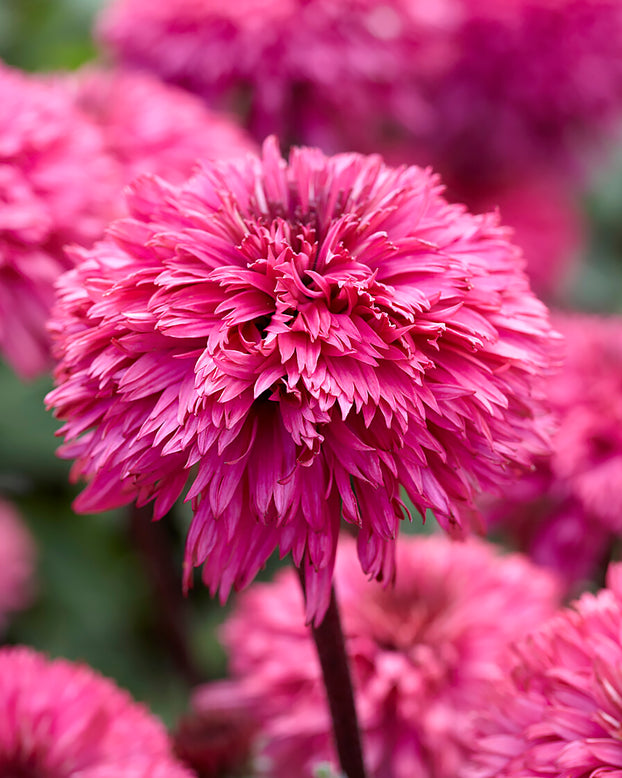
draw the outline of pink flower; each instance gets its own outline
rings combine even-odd
[[[512,544],[525,553],[536,563],[553,569],[564,579],[570,592],[578,593],[597,573],[599,565],[609,555],[613,534],[575,499],[565,483],[554,477],[548,458],[536,458],[535,470],[507,489],[502,499],[491,500],[484,503],[486,517],[490,528],[502,533]]]
[[[29,604],[32,593],[32,582],[35,552],[33,540],[18,514],[9,503],[0,500],[0,627],[3,627],[9,615],[15,611],[20,610]]]
[[[58,276],[72,265],[63,251],[63,245],[71,242],[90,244],[101,235],[118,186],[113,161],[105,154],[99,131],[75,109],[63,88],[33,76],[27,76],[0,64],[0,98],[3,107],[0,117],[0,352],[21,377],[30,378],[49,367],[49,345],[45,325],[54,296],[53,285]]]
[[[498,176],[503,171],[520,173],[524,165],[577,173],[586,150],[598,152],[604,137],[613,133],[622,116],[622,6],[615,0],[514,0],[507,2],[492,0],[461,0],[463,15],[460,23],[448,32],[453,40],[454,62],[431,83],[435,117],[423,141],[434,155],[428,159],[448,159],[454,174],[464,181]]]
[[[560,778],[579,778],[586,776],[619,776],[622,769],[622,744],[620,740],[622,687],[620,671],[622,664],[622,566],[618,564],[609,567],[608,588],[595,595],[587,594],[516,646],[511,672],[476,718],[477,737],[474,743],[474,756],[458,774],[463,778],[506,778],[522,776],[556,776]]]
[[[326,151],[358,150],[370,151],[387,145],[385,135],[395,136],[392,125],[396,113],[403,123],[421,121],[427,109],[418,98],[420,75],[436,69],[446,56],[441,43],[436,52],[436,40],[446,17],[455,15],[451,2],[419,3],[398,2],[380,3],[375,0],[269,0],[228,3],[169,0],[155,4],[144,0],[116,0],[103,12],[98,32],[106,47],[123,63],[145,68],[206,98],[210,104],[237,110],[259,140],[274,131],[288,142],[319,145]]]
[[[109,71],[88,69],[81,72],[73,81],[78,106],[96,122],[103,132],[106,146],[111,155],[122,165],[126,181],[130,181],[140,173],[154,173],[173,183],[181,183],[193,172],[199,159],[215,159],[238,156],[257,149],[242,129],[231,120],[208,110],[199,99],[174,87],[165,85],[149,75],[130,71]]]
[[[572,582],[588,576],[603,557],[612,535],[622,533],[622,318],[575,314],[555,316],[554,324],[567,339],[566,360],[561,371],[550,379],[547,390],[551,406],[559,421],[551,456],[535,459],[536,471],[506,491],[504,499],[490,507],[490,524],[499,524],[532,556],[557,568]]]
[[[62,659],[50,660],[28,648],[0,648],[0,773],[4,776],[53,776],[57,778],[168,778],[192,778],[192,774],[173,759],[166,731],[161,723],[127,694],[86,666],[71,663]]]
[[[415,775],[453,778],[470,744],[469,714],[474,705],[483,703],[503,677],[505,646],[552,615],[559,603],[559,588],[554,577],[518,555],[501,557],[483,542],[454,543],[441,537],[421,538],[403,537],[397,547],[398,573],[394,589],[368,582],[360,570],[353,543],[341,542],[335,574],[342,610],[347,649],[353,671],[366,760],[373,778],[404,778]],[[224,627],[224,641],[229,654],[233,680],[203,686],[195,695],[195,707],[206,714],[224,698],[230,706],[247,707],[261,723],[259,740],[268,775],[279,778],[291,775],[291,765],[298,765],[298,775],[311,776],[313,764],[335,757],[331,744],[329,716],[319,666],[309,632],[301,625],[302,597],[293,570],[285,570],[271,584],[256,584],[237,601],[237,608]]]
[[[435,163],[444,175],[454,171],[462,181],[521,171],[524,163],[574,169],[585,147],[596,150],[622,114],[622,8],[617,0],[376,0],[268,0],[225,4],[196,0],[115,0],[103,13],[99,27],[101,40],[121,61],[146,68],[205,97],[210,102],[239,110],[259,139],[274,131],[290,142],[318,144],[328,151],[395,149],[406,158]]]
[[[203,565],[203,581],[222,596],[249,583],[276,548],[305,570],[310,618],[321,618],[327,604],[341,517],[357,527],[360,564],[371,577],[392,580],[395,538],[405,510],[400,485],[422,516],[431,507],[444,528],[458,536],[477,520],[472,497],[482,489],[495,489],[547,446],[539,385],[557,347],[543,307],[530,293],[520,257],[493,215],[474,217],[443,199],[436,177],[416,167],[389,169],[380,158],[346,154],[328,158],[314,149],[295,149],[286,164],[272,139],[265,144],[263,157],[211,164],[180,189],[146,177],[129,189],[130,218],[113,224],[107,241],[75,254],[83,262],[63,280],[55,323],[58,387],[47,400],[65,422],[63,456],[76,459],[72,476],[90,481],[75,507],[86,512],[155,499],[155,517],[164,515],[188,483],[194,516],[187,541],[186,585],[194,565]]]
[[[581,503],[611,529],[618,532],[622,531],[622,317],[605,318],[596,316],[567,315],[556,317],[557,326],[561,328],[567,340],[566,359],[563,369],[552,381],[548,391],[553,408],[560,418],[559,429],[556,433],[551,465],[555,475],[569,483],[574,494]]]

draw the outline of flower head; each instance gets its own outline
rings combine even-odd
[[[9,614],[23,608],[29,603],[32,592],[32,582],[35,552],[33,540],[16,511],[9,503],[0,500],[0,627],[3,626]]]
[[[452,172],[464,181],[520,172],[527,162],[572,169],[582,147],[598,148],[604,134],[620,119],[622,99],[622,8],[617,0],[420,0],[268,0],[227,4],[192,0],[115,0],[104,11],[99,28],[100,37],[121,61],[146,68],[207,98],[212,103],[237,108],[260,139],[272,131],[292,142],[316,144],[329,151],[394,149],[409,159],[433,161],[445,176]]]
[[[504,674],[505,646],[552,615],[559,602],[559,588],[553,575],[536,568],[519,555],[501,557],[483,542],[454,543],[442,537],[420,538],[404,537],[398,545],[396,586],[387,589],[367,580],[360,570],[353,542],[341,543],[334,575],[341,605],[346,646],[353,673],[366,760],[373,778],[405,778],[413,775],[453,778],[470,745],[469,713],[474,705],[483,703]],[[195,693],[195,705],[200,712],[215,710],[220,699],[227,699],[230,705],[246,706],[261,722],[259,741],[269,775],[279,778],[291,775],[291,764],[300,765],[300,775],[311,776],[314,764],[334,757],[330,736],[330,721],[318,663],[311,638],[298,616],[304,606],[293,570],[281,572],[272,584],[256,584],[237,601],[236,609],[224,626],[224,642],[229,653],[232,680],[205,685]]]
[[[191,778],[192,774],[173,759],[166,731],[159,721],[111,682],[87,667],[60,659],[50,660],[28,648],[0,648],[0,773],[5,776],[42,775],[58,778],[90,777],[143,778]]]
[[[396,135],[391,129],[396,113],[405,124],[426,115],[426,108],[418,97],[420,86],[414,76],[436,69],[444,54],[432,49],[446,16],[453,17],[452,2],[421,3],[396,2],[382,3],[372,0],[269,0],[223,4],[217,1],[167,0],[156,5],[145,0],[117,0],[104,10],[99,26],[99,36],[117,59],[124,63],[145,68],[204,97],[211,104],[237,110],[258,139],[275,132],[289,142],[319,145],[330,152],[353,148],[365,152],[387,145],[384,134]]]
[[[547,169],[577,173],[584,153],[598,150],[605,136],[612,135],[622,115],[622,6],[615,0],[512,0],[508,3],[486,0],[461,0],[461,21],[448,30],[455,58],[429,86],[433,91],[434,114],[424,141],[433,159],[448,159],[454,175],[463,181],[514,174],[535,163]]]
[[[187,581],[193,565],[203,564],[203,580],[225,598],[232,586],[246,586],[276,548],[305,570],[310,617],[321,617],[327,604],[341,517],[357,527],[360,564],[371,577],[392,579],[395,537],[404,514],[400,485],[421,514],[431,507],[444,528],[459,535],[476,519],[472,496],[481,489],[495,488],[546,446],[538,385],[557,348],[544,308],[529,291],[520,256],[493,215],[474,217],[443,199],[436,177],[416,167],[389,169],[378,156],[340,155],[330,158],[313,149],[294,149],[287,164],[269,139],[262,156],[209,165],[178,189],[152,177],[136,181],[129,193],[130,217],[111,226],[108,239],[89,251],[76,250],[80,266],[64,277],[54,324],[59,363],[49,404],[65,422],[63,456],[77,459],[72,474],[90,480],[75,507],[88,512],[155,498],[155,517],[165,514],[188,482],[194,516],[187,541]]]
[[[622,565],[611,566],[608,575],[608,588],[595,595],[587,594],[516,646],[510,675],[500,684],[477,718],[477,737],[474,742],[474,756],[458,774],[463,778],[506,778],[522,776],[572,778],[583,776],[618,776],[622,765],[622,745],[620,741],[622,685],[620,670],[622,663]]]
[[[21,377],[32,377],[49,366],[49,341],[45,326],[54,297],[54,281],[72,264],[62,250],[65,243],[90,244],[101,235],[119,186],[114,162],[106,154],[100,134],[90,121],[73,106],[71,98],[61,85],[50,83],[39,77],[29,76],[0,65],[0,98],[3,107],[0,116],[0,352]]]
[[[102,130],[107,150],[122,166],[125,180],[129,182],[141,173],[153,173],[173,183],[180,183],[188,178],[200,159],[218,159],[238,156],[257,149],[246,135],[232,120],[208,110],[200,99],[172,86],[167,86],[148,74],[121,70],[113,71],[86,69],[73,78],[77,104]]]
[[[550,455],[535,459],[536,470],[505,492],[503,501],[497,501],[489,509],[489,523],[501,526],[537,559],[559,569],[571,582],[587,576],[602,557],[612,535],[622,533],[622,318],[580,314],[555,316],[554,323],[567,341],[566,359],[561,370],[550,379],[547,388],[548,397],[559,424]]]

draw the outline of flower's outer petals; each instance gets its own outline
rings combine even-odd
[[[473,216],[444,200],[436,176],[416,167],[390,168],[379,158],[349,154],[327,157],[316,149],[294,149],[287,163],[273,137],[264,143],[263,156],[203,164],[197,175],[179,188],[153,176],[138,178],[127,190],[129,217],[113,224],[104,240],[90,251],[76,251],[80,265],[63,279],[51,328],[56,340],[56,388],[47,399],[64,423],[62,455],[75,460],[72,476],[89,481],[76,506],[87,511],[155,498],[159,517],[188,483],[193,519],[187,543],[186,584],[193,565],[204,565],[204,582],[222,595],[248,584],[276,548],[304,569],[310,598],[307,618],[316,618],[326,605],[341,517],[358,528],[361,565],[370,577],[393,580],[393,546],[406,511],[400,487],[420,514],[432,508],[441,524],[457,537],[478,524],[473,498],[481,490],[496,489],[547,449],[549,421],[542,400],[542,383],[557,358],[558,339],[549,326],[546,308],[531,294],[519,253],[493,215]]]

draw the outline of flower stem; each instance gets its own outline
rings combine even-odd
[[[356,712],[352,682],[334,586],[331,591],[330,603],[323,621],[317,626],[311,626],[312,635],[317,649],[333,725],[333,733],[341,768],[347,778],[366,778],[358,721]],[[304,574],[299,570],[301,583],[305,591]]]
[[[187,635],[187,604],[183,598],[181,580],[170,553],[170,542],[166,536],[165,528],[161,523],[152,521],[152,511],[150,506],[139,508],[134,505],[129,509],[130,519],[130,533],[136,551],[142,563],[144,571],[154,598],[161,636],[177,669],[183,678],[192,686],[205,680],[194,659]]]

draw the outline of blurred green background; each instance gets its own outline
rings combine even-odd
[[[0,0],[0,55],[6,62],[30,70],[44,70],[58,68],[73,68],[94,56],[95,50],[90,35],[92,20],[97,10],[103,4],[102,0]]]

